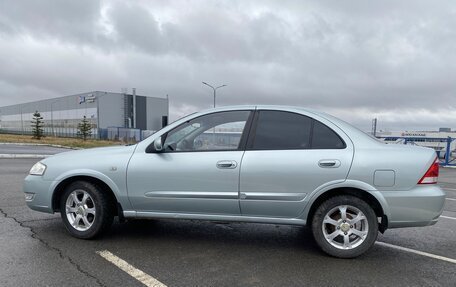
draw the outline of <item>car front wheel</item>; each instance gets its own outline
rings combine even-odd
[[[340,258],[353,258],[362,254],[371,248],[377,238],[378,232],[378,222],[377,217],[373,209],[364,201],[356,197],[348,195],[342,195],[330,198],[321,204],[317,209],[313,217],[312,224],[312,233],[317,243],[323,251],[332,256]]]
[[[60,203],[60,210],[62,219],[66,228],[70,234],[78,238],[86,239],[90,239],[102,234],[104,232],[112,225],[113,217],[112,203],[109,196],[102,191],[99,187],[91,183],[83,181],[76,181],[68,186],[64,191]]]

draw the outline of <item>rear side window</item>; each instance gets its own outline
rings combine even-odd
[[[331,129],[318,121],[314,120],[314,124],[313,128],[311,144],[312,149],[344,149],[346,146],[342,139]]]
[[[346,146],[343,140],[330,128],[318,121],[306,116],[289,112],[277,111],[259,111],[257,117],[256,124],[256,128],[248,145],[249,149],[258,150],[276,150],[299,149],[344,149]]]
[[[310,149],[310,138],[312,122],[311,118],[305,116],[287,112],[275,111],[260,111],[258,114],[257,126],[251,147],[256,150],[298,149]]]

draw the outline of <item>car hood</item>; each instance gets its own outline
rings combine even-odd
[[[45,173],[45,180],[54,180],[58,175],[74,170],[87,170],[98,171],[103,173],[111,167],[115,166],[117,169],[122,170],[126,168],[128,162],[136,147],[136,145],[132,145],[128,146],[115,146],[78,150],[60,153],[47,158],[41,161],[43,163],[48,167]]]
[[[116,154],[118,153],[133,152],[136,146],[137,145],[130,145],[126,146],[115,146],[101,147],[69,151],[56,154],[41,161],[45,163],[56,160],[61,160],[65,158],[74,158],[76,159],[82,157],[87,157],[88,160],[92,156],[96,157]]]

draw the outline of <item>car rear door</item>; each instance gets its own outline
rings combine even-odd
[[[292,218],[298,217],[303,211],[308,195],[318,188],[328,184],[344,181],[348,174],[353,156],[353,147],[350,140],[344,134],[345,140],[332,129],[337,128],[328,121],[324,123],[306,115],[284,111],[268,110],[258,110],[255,115],[246,150],[241,165],[240,190],[240,205],[242,215],[249,216]]]

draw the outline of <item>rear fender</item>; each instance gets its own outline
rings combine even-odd
[[[358,189],[371,195],[378,201],[382,209],[385,216],[389,218],[390,216],[390,210],[386,201],[384,197],[381,192],[377,190],[372,186],[366,183],[360,181],[352,180],[347,180],[342,182],[341,182],[323,186],[317,189],[309,195],[306,206],[303,211],[299,217],[301,219],[307,219],[309,213],[312,206],[319,197],[325,193],[332,190],[340,188],[349,188]]]

